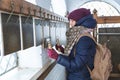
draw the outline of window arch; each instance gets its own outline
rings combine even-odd
[[[91,13],[93,13],[93,10],[96,9],[97,11],[97,15],[100,16],[120,16],[120,12],[117,10],[118,9],[106,2],[100,1],[91,1],[89,2],[88,2],[80,6],[80,8],[86,8],[91,10]],[[113,23],[109,24],[105,23],[107,24],[99,24],[98,27],[104,27],[102,28],[107,27],[119,27],[120,25],[120,23],[114,23],[116,24]]]
[[[105,2],[97,1],[90,1],[92,2],[88,2],[84,4],[81,6],[79,7],[82,7],[87,8],[91,10],[91,12],[95,9],[99,12],[97,13],[98,15],[99,16],[120,16],[120,14],[118,10],[113,6]]]

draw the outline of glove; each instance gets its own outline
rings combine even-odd
[[[58,57],[58,53],[53,49],[47,49],[47,52],[49,57],[55,59],[56,61]]]

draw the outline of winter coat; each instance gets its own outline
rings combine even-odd
[[[84,36],[79,39],[79,40],[73,47],[70,54],[68,55],[70,56],[61,55],[61,53],[58,57],[57,62],[58,63],[64,66],[65,66],[67,73],[67,80],[91,80],[89,71],[88,70],[86,64],[88,65],[91,70],[94,68],[93,61],[94,63],[94,56],[96,52],[96,47],[95,49],[96,45],[95,42],[91,38],[87,36]]]

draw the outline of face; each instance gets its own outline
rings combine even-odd
[[[76,21],[72,19],[70,19],[69,22],[70,28],[74,27],[76,23]]]

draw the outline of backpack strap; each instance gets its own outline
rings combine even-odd
[[[92,72],[92,71],[86,63],[86,65],[88,70],[91,76]]]
[[[87,36],[93,39],[96,44],[97,44],[96,40],[95,39],[91,34],[87,33],[83,33],[79,35],[78,40],[82,37],[85,36]],[[77,42],[78,42],[78,41],[77,40]]]

